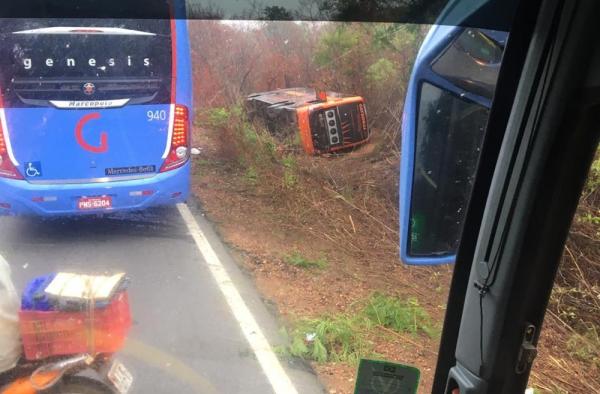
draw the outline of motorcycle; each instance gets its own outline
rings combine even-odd
[[[123,347],[131,322],[130,313],[125,281],[120,282],[120,290],[112,291],[113,295],[100,304],[93,298],[86,301],[77,301],[75,307],[69,304],[60,306],[60,300],[74,299],[57,297],[58,304],[50,304],[47,297],[48,285],[56,277],[63,274],[44,276],[32,280],[23,294],[20,311],[15,316],[14,311],[18,303],[15,289],[10,280],[10,271],[6,262],[0,260],[0,289],[5,300],[4,313],[0,313],[1,321],[4,332],[4,369],[11,358],[14,367],[0,374],[0,394],[128,394],[134,378],[124,365],[112,356]],[[85,276],[85,284],[92,289],[94,277]],[[75,276],[75,280],[80,279],[78,275],[66,274],[66,277]],[[63,283],[59,288],[69,288]]]
[[[13,381],[4,387],[0,386],[0,394],[34,394],[38,393],[49,394],[127,394],[133,382],[133,377],[124,365],[107,354],[101,354],[93,356],[85,354],[66,357],[56,358],[39,362],[29,362],[25,361],[18,364],[16,368],[4,374]]]

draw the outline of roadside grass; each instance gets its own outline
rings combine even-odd
[[[258,178],[258,174],[256,170],[253,166],[249,166],[246,170],[243,177],[247,184],[254,185],[257,183]]]
[[[399,298],[378,293],[373,293],[363,305],[357,305],[355,313],[341,313],[313,318],[306,318],[300,319],[295,322],[291,331],[287,333],[289,346],[285,349],[279,348],[278,353],[284,355],[289,355],[320,363],[331,362],[341,362],[355,365],[361,358],[380,356],[373,351],[374,341],[381,333],[380,328],[399,334],[425,335],[431,337],[437,336],[438,330],[432,326],[431,321],[427,313],[419,304],[415,298],[404,301]]]
[[[415,334],[422,332],[433,339],[439,337],[439,330],[434,327],[430,318],[426,311],[420,306],[416,298],[410,298],[403,300],[395,297],[391,297],[378,293],[374,293],[368,300],[364,312],[371,322],[398,332],[405,332]]]
[[[533,388],[533,394],[564,394],[565,390],[561,388],[554,385],[552,387],[544,388]]]
[[[320,363],[329,362],[343,362],[353,364],[362,358],[372,354],[372,342],[368,341],[366,333],[367,327],[361,316],[353,316],[340,314],[314,319],[304,319],[300,320],[292,333],[289,353],[294,356],[315,361]]]
[[[321,257],[317,259],[311,259],[304,257],[299,251],[295,251],[288,255],[284,256],[283,260],[286,263],[293,266],[306,269],[324,269],[328,267],[328,262],[325,257]]]
[[[297,170],[297,163],[295,158],[292,154],[288,154],[283,157],[281,161],[284,168],[283,179],[283,183],[284,187],[289,189],[295,187],[298,181]]]
[[[583,334],[573,333],[567,342],[567,349],[570,355],[590,365],[600,368],[600,334],[597,327],[591,325]]]
[[[560,375],[553,379],[548,379],[547,375],[534,379],[539,386],[545,385],[557,392],[571,392],[572,388],[579,387],[583,390],[574,392],[600,392],[600,386],[597,378],[600,365],[600,305],[600,224],[600,149],[598,149],[583,190],[564,250],[562,261],[559,268],[548,308],[548,322],[562,330],[567,336],[565,341],[560,342],[561,352],[567,358],[549,356],[550,365],[560,368]],[[567,390],[563,384],[567,384],[571,388]],[[577,380],[569,378],[574,376],[578,376]],[[531,372],[535,377],[536,368]]]

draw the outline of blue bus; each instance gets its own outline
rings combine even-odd
[[[0,215],[24,215],[55,216],[143,209],[151,206],[175,204],[187,200],[190,184],[190,150],[192,98],[190,52],[186,20],[166,17],[161,19],[14,19],[1,21],[0,33]]]
[[[437,25],[431,28],[423,43],[417,56],[407,91],[402,123],[402,150],[400,176],[400,256],[402,261],[408,264],[420,265],[441,264],[454,262],[463,227],[466,207],[469,201],[492,100],[505,45],[508,36],[506,32],[451,26]]]

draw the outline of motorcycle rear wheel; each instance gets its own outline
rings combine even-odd
[[[105,384],[97,380],[81,376],[70,376],[68,377],[64,377],[63,380],[48,390],[43,391],[41,394],[115,394],[114,390]]]

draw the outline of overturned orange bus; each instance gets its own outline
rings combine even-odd
[[[368,125],[366,106],[363,98],[359,96],[353,96],[332,92],[317,92],[313,89],[305,88],[290,88],[252,94],[247,97],[246,105],[249,117],[262,120],[272,133],[282,135],[290,133],[299,133],[303,149],[309,154],[331,153],[364,144],[369,140],[370,132]]]

